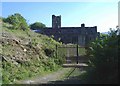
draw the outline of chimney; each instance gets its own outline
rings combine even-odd
[[[85,27],[85,26],[84,22],[82,25],[81,23],[81,27]]]

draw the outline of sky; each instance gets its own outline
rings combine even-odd
[[[53,14],[58,16],[61,15],[61,26],[64,27],[80,27],[82,23],[84,23],[86,27],[90,27],[97,26],[98,29],[96,30],[99,32],[105,32],[109,31],[110,28],[116,28],[116,27],[118,24],[118,2],[89,2],[85,1],[87,2],[2,2],[2,17],[7,17],[15,13],[19,13],[26,19],[28,24],[30,24],[36,22],[40,22],[44,23],[47,27],[51,27],[52,25],[52,16]]]

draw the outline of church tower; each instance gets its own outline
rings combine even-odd
[[[61,15],[59,16],[52,15],[52,28],[55,29],[61,28]]]

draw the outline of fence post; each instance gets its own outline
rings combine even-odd
[[[56,59],[57,57],[57,43],[56,45]]]
[[[78,43],[76,47],[77,49],[77,65],[78,63],[78,55],[79,57],[78,52],[79,54],[78,47]]]

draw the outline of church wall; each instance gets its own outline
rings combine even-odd
[[[61,27],[61,16],[58,16],[52,15],[52,27],[50,28],[41,29],[41,32],[39,32],[45,35],[51,36],[54,35],[54,39],[58,41],[63,41],[61,42],[68,44],[66,43],[70,43],[77,44],[77,43],[82,46],[86,45],[90,40],[94,40],[97,36],[97,28],[96,26],[92,27],[85,27],[85,24],[81,24],[81,27]]]

